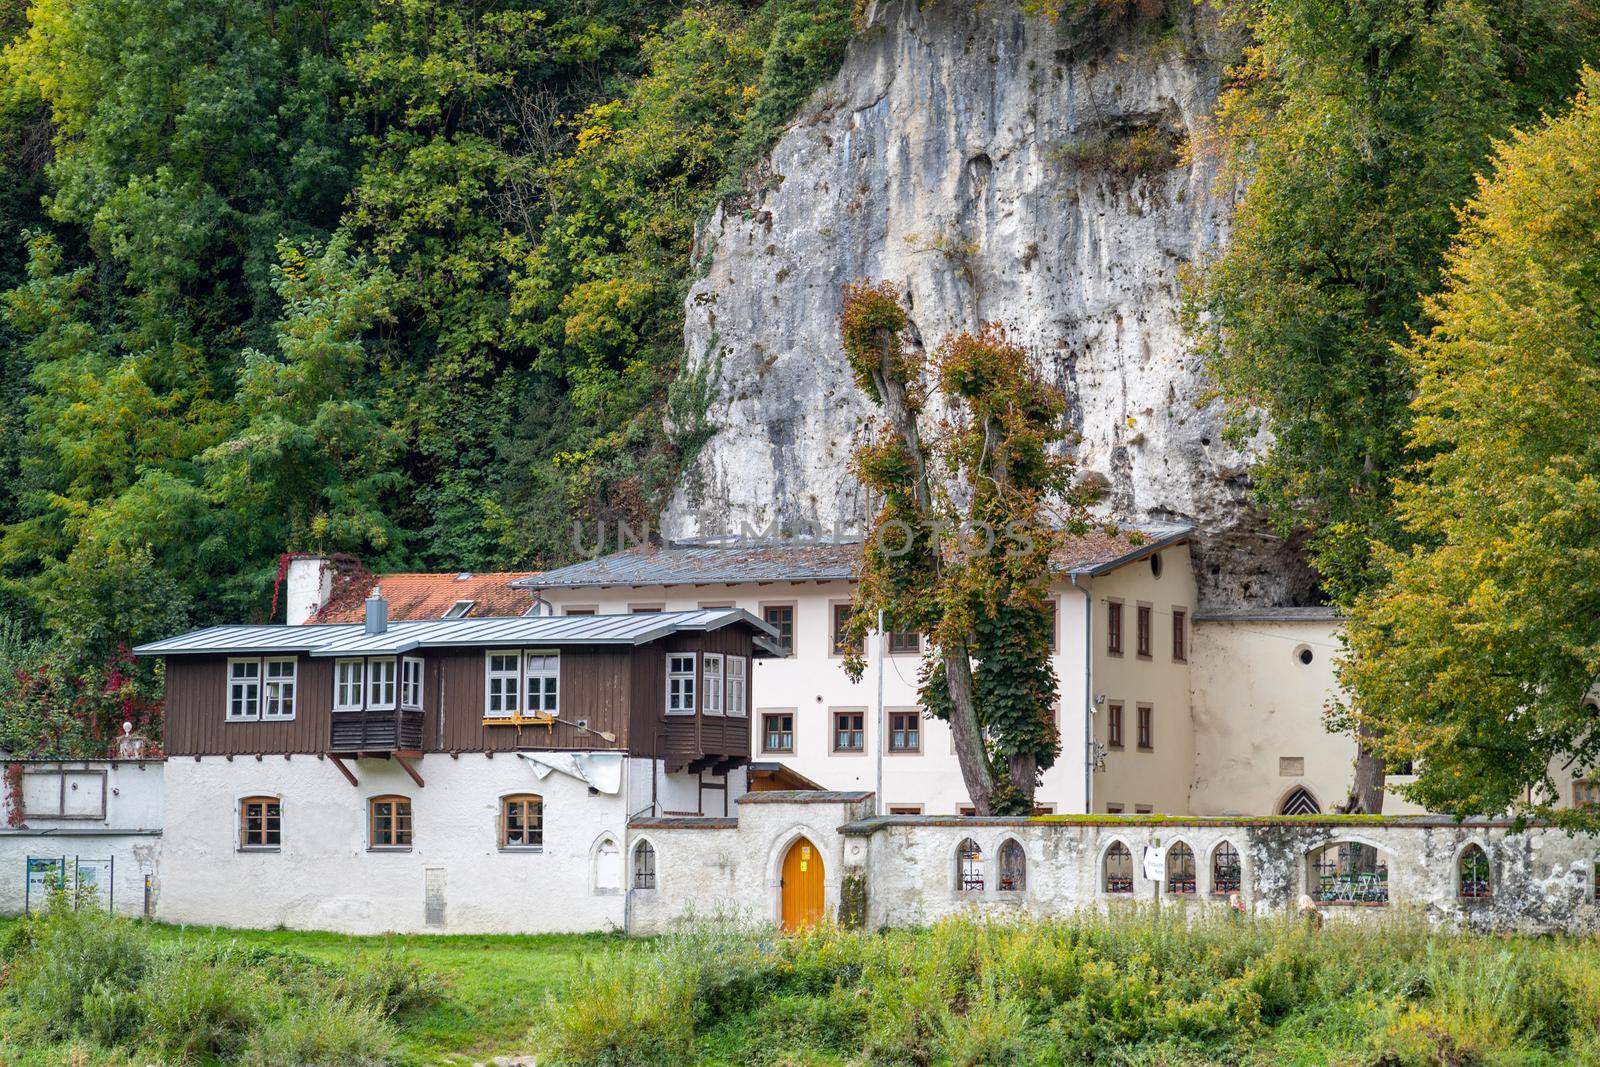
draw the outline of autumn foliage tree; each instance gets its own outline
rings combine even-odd
[[[853,651],[845,665],[855,679],[864,672],[865,637],[884,620],[929,637],[920,680],[923,705],[950,724],[965,785],[978,814],[1030,812],[1039,773],[1053,765],[1061,746],[1052,711],[1058,687],[1050,661],[1048,588],[1052,548],[1063,531],[1084,528],[1085,491],[1073,487],[1073,464],[1055,446],[1066,435],[1065,396],[1038,376],[1023,350],[996,324],[948,338],[930,357],[910,335],[907,316],[892,286],[857,284],[848,288],[842,319],[843,344],[857,384],[881,410],[881,420],[855,452],[854,473],[883,502],[869,537],[858,590],[846,631]],[[933,412],[936,395],[944,411]]]
[[[1403,352],[1418,383],[1409,443],[1424,458],[1396,486],[1399,519],[1425,545],[1406,550],[1377,547],[1391,581],[1356,602],[1348,626],[1350,654],[1341,671],[1353,701],[1343,712],[1393,760],[1415,760],[1417,779],[1404,792],[1430,809],[1465,816],[1509,811],[1599,826],[1595,811],[1558,810],[1552,766],[1583,775],[1600,765],[1600,717],[1589,704],[1600,670],[1600,366],[1600,75],[1589,72],[1570,111],[1504,143],[1469,207],[1449,258],[1444,291],[1427,303],[1432,328]]]

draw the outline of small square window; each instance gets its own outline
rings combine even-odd
[[[500,848],[505,849],[540,850],[543,844],[543,818],[542,799],[539,795],[525,794],[502,798]]]
[[[457,600],[441,617],[446,620],[453,620],[465,618],[469,614],[475,603],[475,600]]]
[[[914,630],[898,629],[894,619],[887,619],[888,630],[886,636],[888,654],[921,654],[921,634]]]
[[[240,801],[240,831],[239,846],[240,850],[263,849],[277,849],[281,844],[281,803],[277,797],[250,797]]]
[[[374,798],[369,805],[369,849],[409,849],[412,845],[412,811],[410,799],[402,797],[389,796]]]
[[[777,642],[786,656],[793,656],[795,647],[795,606],[791,604],[764,604],[762,608],[762,618],[779,633]]]
[[[864,752],[864,712],[834,712],[833,717],[833,752],[848,753]]]
[[[919,710],[908,712],[897,712],[889,714],[890,736],[890,751],[897,753],[917,753],[921,751],[921,729],[922,716]]]
[[[763,752],[775,754],[792,754],[794,750],[794,715],[789,711],[779,713],[766,713],[762,715],[763,727]]]

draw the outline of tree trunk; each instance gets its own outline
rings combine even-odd
[[[1359,745],[1350,792],[1343,809],[1347,813],[1381,814],[1384,800],[1386,772],[1384,760],[1371,749],[1367,742],[1369,735],[1364,724],[1358,722],[1354,734]]]
[[[978,815],[991,815],[994,783],[976,713],[975,691],[967,642],[963,639],[946,643],[941,651],[945,680],[951,704],[950,721],[959,766],[974,807]],[[894,366],[893,337],[885,332],[879,344],[879,365],[873,376],[887,420],[909,454],[914,466],[914,484],[917,507],[925,522],[933,522],[932,492],[928,482],[927,465],[916,417],[908,398],[906,383],[900,380]],[[930,554],[929,565],[936,585],[943,575],[943,564],[937,549]]]
[[[1013,752],[1007,758],[1008,774],[1012,785],[1024,796],[1028,804],[1028,814],[1032,815],[1037,779],[1037,756],[1031,752]]]
[[[959,766],[970,798],[978,815],[992,815],[994,781],[989,766],[987,753],[977,720],[974,688],[968,647],[964,640],[942,649],[945,680],[951,704],[950,721]]]

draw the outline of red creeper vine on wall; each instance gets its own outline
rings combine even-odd
[[[7,815],[7,825],[11,828],[18,828],[24,825],[22,786],[22,765],[18,763],[9,763],[4,770],[5,804]]]

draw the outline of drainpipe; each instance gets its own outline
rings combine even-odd
[[[1094,732],[1093,728],[1094,702],[1092,662],[1093,631],[1092,595],[1089,589],[1079,584],[1078,577],[1076,573],[1069,576],[1072,586],[1083,594],[1085,607],[1084,624],[1085,750],[1084,754],[1085,772],[1085,814],[1093,814],[1092,784],[1095,763],[1094,756]]]
[[[876,814],[883,815],[886,809],[883,796],[884,782],[884,747],[887,742],[888,734],[884,711],[884,679],[886,635],[884,629],[885,615],[880,609],[877,622],[876,687],[876,713],[878,741],[876,748],[876,777],[875,806]]]

